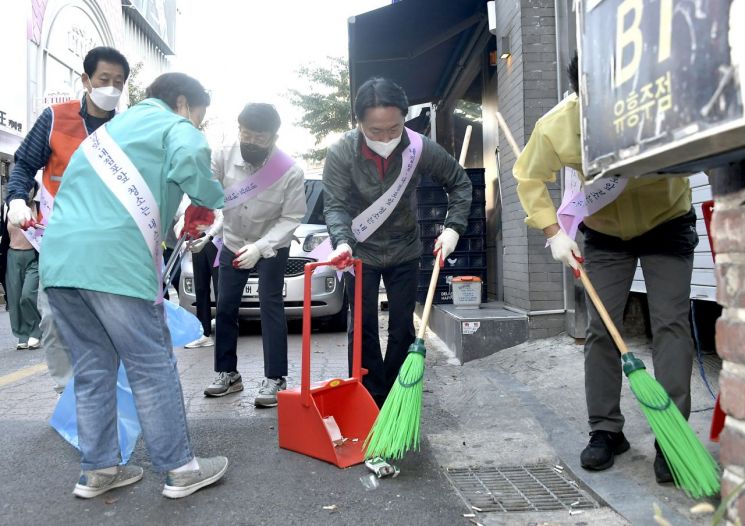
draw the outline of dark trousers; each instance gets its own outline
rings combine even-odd
[[[217,256],[217,247],[212,243],[208,243],[200,252],[192,254],[192,261],[195,293],[196,299],[196,314],[203,327],[203,333],[206,337],[211,335],[211,321],[212,317],[211,304],[211,287],[214,292],[216,302],[218,295],[218,284],[219,268],[214,266],[215,259]]]
[[[181,270],[181,265],[177,264],[174,268],[172,272],[170,282],[175,289],[178,297],[179,289],[179,285]],[[164,264],[167,264],[170,258],[174,251],[174,248],[166,247],[163,252]],[[164,298],[169,300],[169,294],[166,286],[164,290]]]
[[[280,248],[275,257],[260,259],[256,266],[258,273],[260,310],[265,376],[269,378],[279,378],[287,375],[287,327],[283,298],[284,276],[290,248]],[[215,372],[231,372],[237,370],[237,348],[239,313],[241,301],[250,270],[235,269],[231,266],[235,255],[224,246],[220,255],[220,263],[216,323]]]
[[[638,262],[640,261],[646,287],[651,322],[654,374],[684,416],[689,417],[691,404],[690,383],[694,350],[689,320],[690,300],[690,282],[692,273],[694,249],[698,242],[695,213],[692,211],[685,215],[667,222],[636,238],[626,241],[585,228],[584,254],[586,271],[617,328],[622,326],[623,314]],[[588,298],[588,329],[585,347],[585,385],[589,424],[592,430],[621,431],[624,424],[620,401],[623,378],[620,356],[599,315]]]
[[[363,378],[363,384],[379,404],[384,400],[396,380],[398,372],[406,357],[408,349],[415,339],[413,316],[416,302],[418,259],[392,267],[379,268],[363,264],[362,289],[362,367],[369,371]],[[379,335],[379,319],[378,310],[379,284],[382,277],[386,289],[389,308],[388,339],[385,358],[382,357]],[[351,313],[351,322],[348,329],[349,370],[351,376],[354,327],[354,302],[355,278],[349,273],[345,273],[344,277]]]

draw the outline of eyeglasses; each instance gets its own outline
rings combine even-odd
[[[265,148],[270,146],[274,137],[274,134],[267,132],[255,132],[244,129],[239,129],[239,137],[241,142],[251,143],[257,146]]]

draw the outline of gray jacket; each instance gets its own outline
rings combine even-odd
[[[438,144],[424,137],[422,153],[415,172],[397,206],[384,224],[363,243],[357,243],[351,228],[352,220],[391,187],[401,171],[402,152],[409,144],[408,134],[404,133],[400,144],[388,158],[389,163],[382,181],[374,161],[364,158],[361,151],[361,142],[365,140],[360,130],[353,130],[346,133],[337,143],[330,147],[325,162],[323,174],[325,218],[334,248],[341,243],[347,243],[352,247],[354,256],[362,259],[365,264],[383,268],[394,266],[419,258],[422,252],[417,215],[416,188],[423,174],[429,175],[436,181],[442,184],[448,194],[448,210],[444,225],[461,234],[465,231],[471,206],[472,190],[469,178],[458,162]]]

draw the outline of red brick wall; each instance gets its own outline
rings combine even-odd
[[[714,245],[717,253],[717,301],[724,307],[721,318],[717,321],[717,350],[723,361],[723,369],[720,378],[721,405],[727,415],[725,427],[721,437],[721,451],[720,460],[724,468],[722,483],[722,496],[726,498],[745,478],[745,189],[717,196],[713,222]],[[736,517],[745,518],[745,491],[741,491],[735,505],[730,508],[728,517],[733,523]]]

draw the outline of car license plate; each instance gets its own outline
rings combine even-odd
[[[258,297],[259,291],[259,285],[257,281],[253,283],[247,283],[244,290],[244,296],[249,297]],[[286,281],[283,285],[283,291],[282,293],[283,297],[286,297],[287,287]]]

